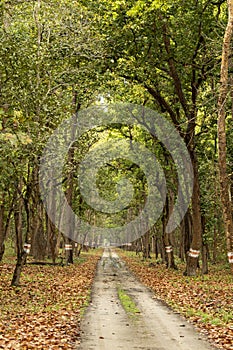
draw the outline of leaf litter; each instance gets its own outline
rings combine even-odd
[[[89,300],[91,287],[95,274],[97,263],[101,255],[100,250],[94,254],[84,253],[85,258],[83,263],[66,266],[46,266],[26,265],[21,276],[21,283],[20,287],[10,287],[10,283],[14,266],[13,264],[4,264],[0,265],[0,279],[1,283],[0,288],[0,349],[24,350],[31,349],[49,349],[54,350],[67,349],[73,349],[75,344],[80,336],[80,330],[79,326],[81,314],[83,309]]]
[[[138,277],[140,281],[152,290],[155,294],[155,298],[164,302],[175,311],[183,315],[199,329],[202,333],[206,335],[209,339],[217,348],[222,349],[233,350],[233,278],[229,270],[219,270],[214,267],[210,268],[210,273],[207,275],[200,275],[194,278],[183,276],[181,268],[176,271],[167,269],[163,264],[152,264],[147,261],[143,261],[137,256],[125,252],[119,254],[133,273]]]

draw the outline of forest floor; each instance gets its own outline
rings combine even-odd
[[[184,317],[173,311],[166,305],[157,299],[155,294],[136,279],[116,253],[112,250],[106,248],[102,258],[99,263],[95,280],[92,291],[91,302],[85,313],[84,317],[81,322],[81,344],[77,344],[77,349],[82,350],[87,350],[96,349],[100,350],[117,349],[129,350],[133,349],[156,350],[197,350],[207,350],[214,349],[206,339],[206,337],[198,332],[191,323],[187,322]]]
[[[119,254],[133,274],[145,285],[152,291],[156,300],[160,300],[176,312],[184,316],[203,334],[208,337],[209,341],[219,349],[233,349],[233,277],[227,264],[219,264],[209,266],[209,273],[203,276],[200,271],[196,277],[191,277],[183,276],[183,272],[185,268],[184,264],[178,262],[178,270],[169,270],[162,264],[155,261],[155,259],[143,260],[140,256],[130,252],[125,252],[118,250]]]
[[[58,266],[44,265],[40,266],[32,265],[26,265],[22,271],[20,287],[10,287],[11,280],[15,262],[15,257],[12,262],[7,259],[0,264],[0,349],[23,350],[32,349],[37,350],[41,349],[46,350],[50,350],[74,349],[74,344],[80,336],[80,330],[79,325],[82,314],[89,301],[91,287],[95,273],[97,263],[103,252],[94,250],[87,253],[83,252],[78,260],[77,258],[74,265],[64,266]]]
[[[178,265],[178,271],[169,270],[162,264],[158,264],[155,259],[144,261],[138,254],[116,250],[120,258],[114,253],[106,252],[100,261],[102,251],[95,250],[84,253],[71,266],[26,265],[23,270],[20,287],[10,287],[15,259],[5,259],[0,265],[0,349],[22,350],[33,349],[53,350],[72,349],[88,350],[93,349],[159,349],[193,349],[211,349],[211,346],[199,338],[209,339],[209,343],[216,345],[218,349],[233,349],[233,279],[227,266],[211,266],[209,275],[188,278],[182,275],[184,265]],[[194,327],[199,329],[199,333],[193,331]],[[186,323],[184,316],[188,319]]]

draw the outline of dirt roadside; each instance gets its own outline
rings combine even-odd
[[[81,323],[81,343],[77,345],[76,350],[90,350],[94,349],[103,350],[115,350],[119,349],[128,350],[134,349],[155,350],[211,350],[215,349],[186,320],[158,301],[153,298],[154,294],[139,282],[126,267],[124,263],[112,249],[105,249],[98,266],[97,273],[93,287],[92,293],[91,304],[87,309]],[[136,304],[140,312],[133,317],[127,314],[120,301],[118,295],[118,289],[123,290]]]

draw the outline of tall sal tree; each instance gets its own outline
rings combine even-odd
[[[226,102],[228,93],[229,79],[229,57],[231,53],[231,44],[233,29],[233,0],[228,0],[228,20],[223,41],[222,52],[222,56],[220,78],[220,87],[218,101],[218,149],[219,169],[220,179],[221,197],[223,212],[224,224],[226,237],[227,247],[229,262],[231,266],[232,274],[233,272],[233,230],[232,207],[231,197],[230,193],[229,184],[229,180],[227,172],[227,154],[226,131]]]
[[[199,163],[197,149],[198,141],[198,121],[202,113],[203,104],[201,97],[201,93],[206,87],[213,74],[219,58],[213,52],[210,45],[221,29],[218,23],[219,11],[222,11],[219,3],[193,0],[186,2],[179,0],[174,1],[156,0],[122,1],[112,2],[100,0],[98,9],[101,19],[99,26],[101,31],[105,37],[105,48],[109,58],[106,62],[106,68],[110,76],[117,76],[124,80],[127,86],[136,86],[142,89],[145,97],[143,102],[155,109],[165,118],[169,120],[179,132],[186,145],[192,162],[194,174],[194,183],[192,201],[184,222],[189,222],[184,231],[188,243],[185,251],[187,258],[187,262],[185,274],[192,276],[197,273],[199,256],[203,243],[203,235],[200,186]]]

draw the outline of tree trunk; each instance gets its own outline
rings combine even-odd
[[[141,250],[142,252],[142,247],[141,240],[140,238],[136,240],[136,246],[135,244],[136,249],[135,247],[136,255],[140,254],[138,255],[140,255]]]
[[[202,274],[208,274],[208,268],[209,250],[207,241],[203,237],[202,252]],[[205,231],[206,227],[206,221],[204,216],[202,216],[202,222],[203,236],[204,236]]]
[[[167,195],[166,200],[163,217],[162,219],[163,227],[163,240],[165,251],[165,256],[167,268],[172,268],[177,269],[174,258],[173,246],[171,237],[172,233],[167,233],[166,230],[167,223],[169,219],[171,213],[173,209],[173,196],[171,192],[170,191]]]
[[[56,228],[54,224],[50,219],[48,216],[47,221],[47,233],[48,239],[47,244],[48,244],[47,248],[48,250],[48,254],[51,258],[53,263],[55,264],[56,262],[57,253],[56,251],[57,241],[56,232]]]
[[[182,261],[188,260],[187,259],[188,253],[191,245],[192,239],[192,217],[190,211],[190,209],[188,209],[181,224],[181,231],[180,250],[179,256]]]
[[[32,254],[35,260],[44,260],[46,255],[46,241],[44,225],[45,216],[44,213],[44,208],[42,203],[38,203],[40,204],[37,204],[37,208],[34,213],[32,219],[32,225],[33,229],[32,234]]]
[[[150,253],[150,243],[149,236],[149,232],[148,230],[142,238],[143,244],[143,258],[146,259],[151,258]]]
[[[0,261],[2,260],[5,250],[5,244],[4,244],[7,234],[10,223],[13,210],[14,206],[15,197],[16,195],[16,190],[14,194],[13,193],[13,198],[9,208],[6,217],[5,216],[5,206],[3,197],[2,199],[2,204],[0,208]]]
[[[36,163],[32,171],[32,182],[33,200],[30,206],[31,224],[31,239],[32,247],[31,252],[35,260],[39,260],[40,261],[45,259],[46,253],[46,249],[47,239],[45,231],[45,222],[46,218],[43,203],[40,197],[39,178],[39,168]]]
[[[2,195],[2,201],[0,205],[0,262],[2,259],[4,254],[5,248],[4,241],[5,243],[6,234],[4,222],[5,207],[4,204],[4,198]]]
[[[22,218],[23,200],[21,194],[22,186],[22,182],[21,180],[18,186],[18,192],[19,196],[16,200],[17,202],[14,209],[14,218],[15,226],[16,240],[17,256],[17,260],[11,283],[12,286],[18,286],[20,281],[21,272],[24,264],[25,264],[27,252],[23,249],[23,237],[22,222]]]
[[[215,201],[214,210],[214,228],[213,243],[212,247],[213,253],[213,263],[215,264],[217,261],[217,253],[218,241],[219,227],[219,216],[218,209],[218,205]],[[215,197],[218,198],[219,196],[219,190],[217,184],[217,182],[215,182]],[[216,169],[215,171],[215,176],[216,180],[218,178]],[[217,143],[216,141],[216,145],[217,147]]]
[[[202,274],[208,274],[208,259],[209,255],[208,244],[206,243],[204,243],[202,249]]]
[[[156,241],[156,236],[154,233],[152,236],[151,246],[151,250],[152,254],[155,254],[155,256],[157,259],[156,255],[157,256]]]
[[[17,261],[13,275],[12,281],[11,282],[11,286],[19,286],[20,282],[20,278],[23,266],[25,265],[26,260],[26,256],[27,256],[26,252],[22,251],[21,252],[18,256],[17,254]]]
[[[73,176],[74,172],[73,170],[74,164],[75,149],[73,144],[72,144],[68,152],[68,166],[67,183],[66,198],[68,203],[72,208],[73,200],[74,180]],[[73,242],[76,237],[77,233],[78,232],[74,232],[75,224],[70,217],[69,222],[69,237],[65,239],[66,247],[67,247],[66,252],[66,263],[69,264],[73,264]],[[71,122],[72,123],[70,127],[71,133],[71,140],[75,141],[75,138],[77,126],[77,113],[81,106],[80,105],[78,101],[78,95],[77,91],[73,91],[73,106],[74,114],[72,119]]]
[[[218,159],[219,163],[220,183],[221,201],[222,203],[225,232],[227,245],[227,250],[232,272],[233,274],[233,230],[232,207],[231,199],[229,193],[229,179],[227,173],[227,161],[226,138],[226,124],[225,120],[226,116],[225,109],[225,105],[228,92],[228,84],[229,80],[228,76],[229,62],[229,56],[231,52],[231,42],[233,27],[233,0],[228,0],[228,22],[223,40],[222,55],[221,69],[220,76],[220,86],[218,102]]]
[[[191,246],[189,251],[187,255],[186,270],[184,274],[188,276],[195,276],[197,271],[198,265],[198,259],[200,254],[200,250],[202,246],[202,224],[201,220],[200,199],[200,191],[198,173],[198,168],[196,156],[195,152],[191,151],[190,153],[193,167],[194,177],[193,189],[192,202],[192,210],[193,230]]]
[[[69,238],[65,237],[65,253],[66,261],[66,265],[73,264],[74,260],[73,262],[73,247],[72,240]]]

